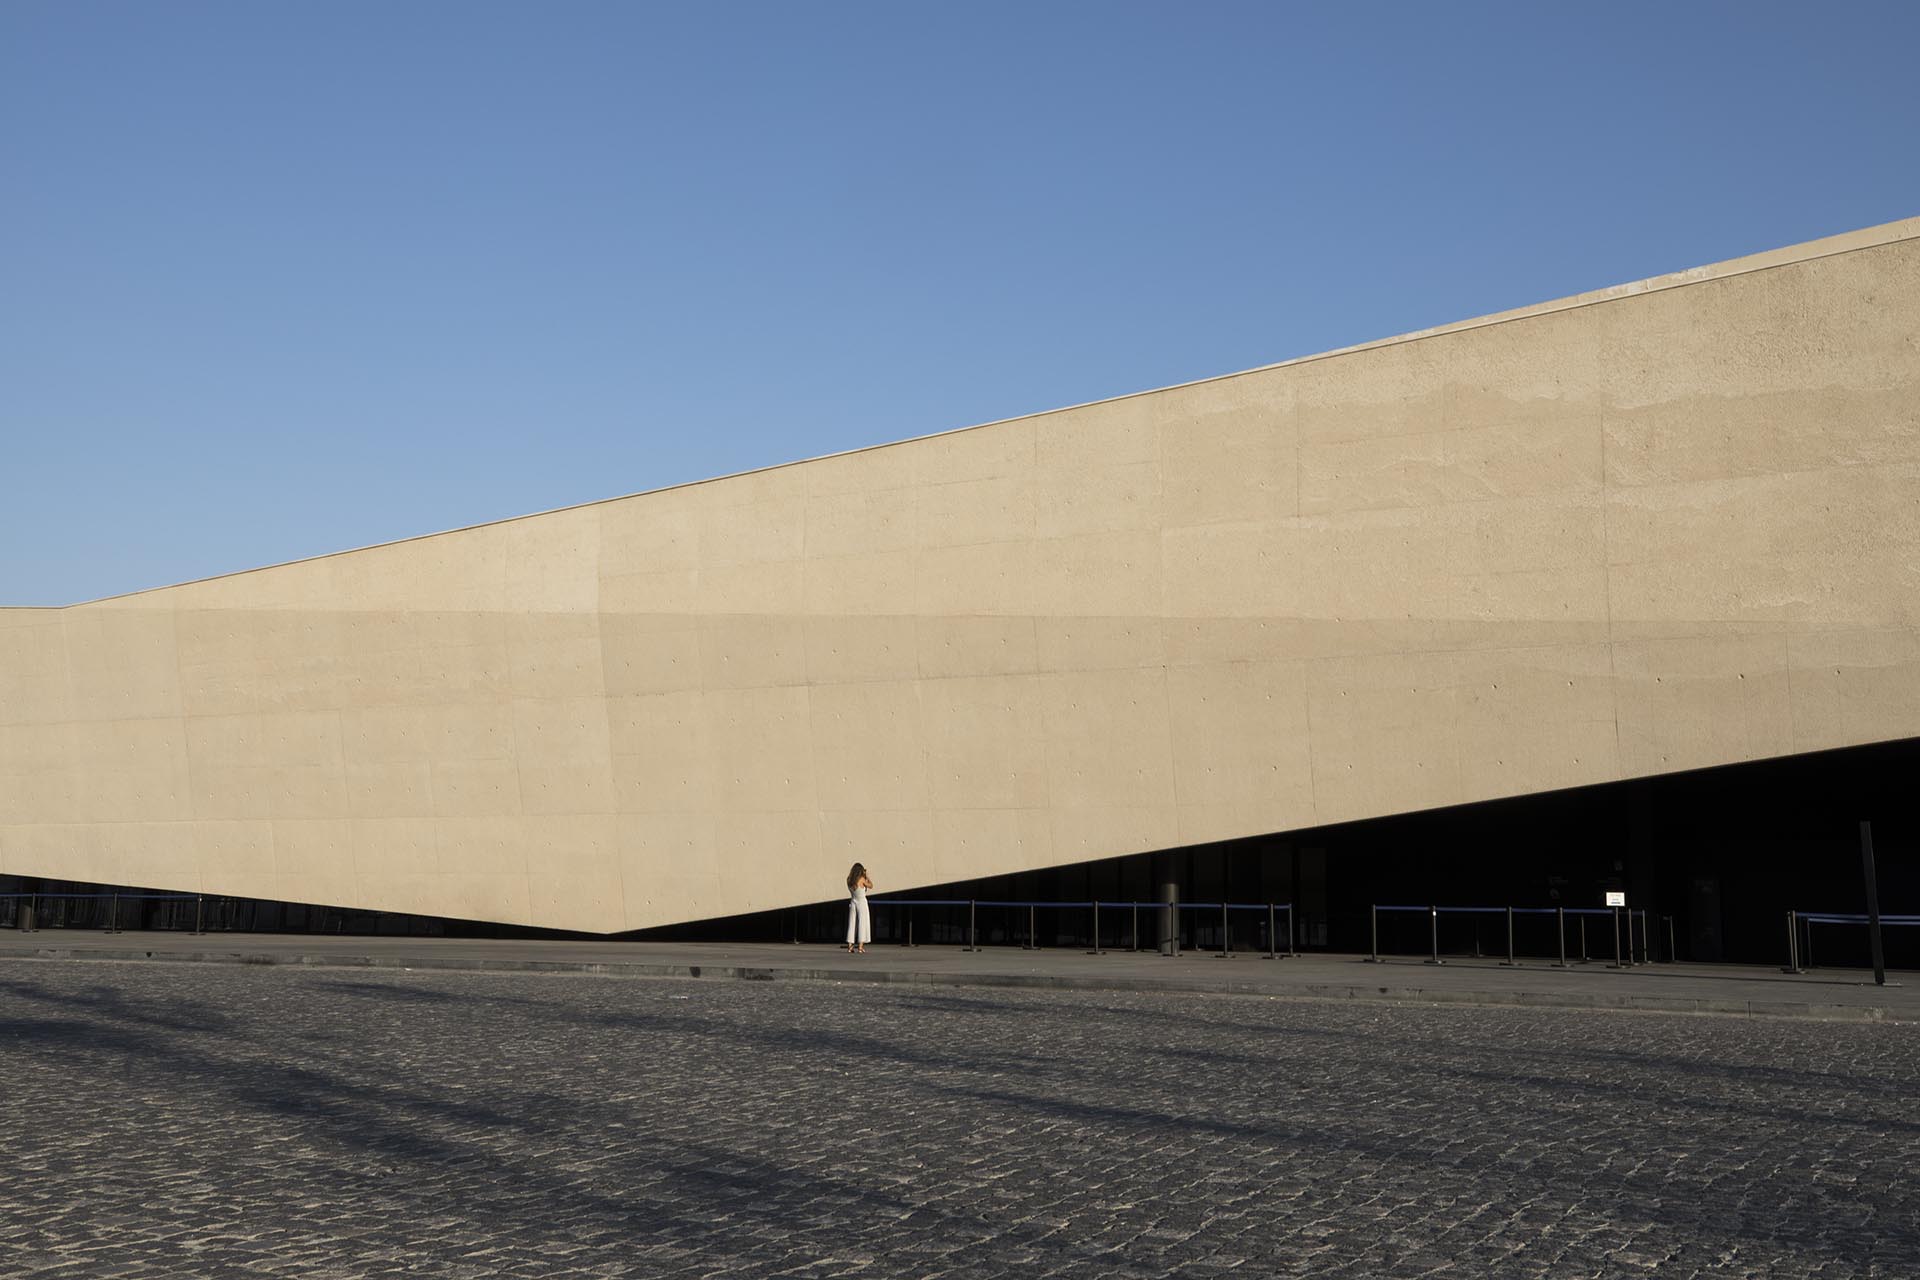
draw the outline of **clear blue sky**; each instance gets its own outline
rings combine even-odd
[[[9,0],[0,6],[0,604],[67,603],[601,498],[1209,376],[1920,213],[1920,3],[1875,4],[837,3],[142,3]]]

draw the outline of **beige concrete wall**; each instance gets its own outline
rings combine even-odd
[[[831,897],[854,858],[893,888],[1920,733],[1920,219],[1811,245],[1282,366],[818,461],[66,609],[0,610],[0,871],[611,931]]]

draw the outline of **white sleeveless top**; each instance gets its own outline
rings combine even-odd
[[[856,883],[851,890],[851,897],[857,901],[864,901],[867,896],[867,888],[863,885]]]

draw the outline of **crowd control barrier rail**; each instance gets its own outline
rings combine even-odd
[[[1782,972],[1801,973],[1814,968],[1814,925],[1841,925],[1868,926],[1871,918],[1866,914],[1803,912],[1789,910],[1787,915],[1788,961]],[[1883,915],[1878,916],[1881,928],[1920,926],[1920,915]]]
[[[869,900],[869,907],[885,907],[902,912],[905,926],[896,930],[904,946],[914,946],[914,907],[967,907],[967,951],[980,952],[978,917],[979,908],[1022,910],[1026,912],[1026,927],[1021,949],[1038,949],[1037,912],[1044,910],[1090,911],[1089,954],[1104,954],[1101,911],[1124,913],[1129,920],[1127,951],[1140,951],[1140,910],[1218,912],[1222,943],[1215,955],[1225,959],[1234,956],[1229,912],[1266,912],[1266,948],[1263,957],[1273,959],[1297,956],[1294,909],[1291,903],[1174,902],[1119,900],[1070,901],[890,898]],[[1283,953],[1278,947],[1280,913],[1285,915],[1287,947]]]
[[[204,895],[126,892],[92,893],[38,892],[0,894],[0,902],[11,904],[9,915],[14,928],[35,933],[41,929],[45,911],[59,917],[50,928],[87,927],[97,923],[105,933],[122,933],[120,902],[165,902],[194,904],[193,935],[204,933]],[[73,910],[73,904],[104,904],[102,921],[91,920],[77,926],[69,921],[80,913]]]
[[[1589,917],[1611,917],[1614,957],[1608,968],[1625,968],[1652,963],[1649,912],[1612,908],[1406,905],[1374,904],[1371,909],[1371,944],[1368,962],[1380,963],[1380,918],[1383,913],[1419,913],[1429,918],[1427,964],[1446,964],[1440,945],[1441,916],[1475,917],[1474,958],[1481,958],[1479,920],[1492,915],[1505,920],[1505,958],[1499,962],[1505,966],[1517,966],[1520,962],[1516,946],[1516,919],[1523,917],[1552,917],[1558,946],[1554,967],[1569,967],[1567,917],[1573,917],[1576,925],[1579,963],[1589,962],[1586,925]],[[1669,916],[1669,961],[1672,957],[1671,920]],[[1637,960],[1636,956],[1635,920],[1639,922]],[[1623,950],[1622,924],[1625,929]]]

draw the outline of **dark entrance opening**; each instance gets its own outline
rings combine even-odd
[[[1609,890],[1624,891],[1631,909],[1648,912],[1656,955],[1700,962],[1783,963],[1787,911],[1863,912],[1857,824],[1873,820],[1883,912],[1920,914],[1920,738],[1166,850],[1186,902],[1293,903],[1297,944],[1304,950],[1368,951],[1374,904],[1599,908]],[[950,900],[1151,902],[1155,896],[1154,853],[1144,853],[1033,872],[950,883],[884,896]],[[833,898],[811,906],[648,931],[639,937],[833,941],[845,932],[844,906]],[[1024,908],[983,908],[975,913],[982,945],[1090,946],[1090,911],[1035,911],[1032,938]],[[912,912],[917,943],[965,943],[966,909],[924,907]],[[1821,964],[1866,964],[1865,931],[1823,933]],[[1920,968],[1920,929],[1888,933],[1889,965]],[[1229,919],[1234,949],[1264,947],[1262,913],[1249,911]],[[1182,913],[1185,945],[1217,946],[1220,922],[1197,913]],[[1448,925],[1457,932],[1480,928],[1486,955],[1505,949],[1504,923],[1491,917]],[[877,910],[876,941],[904,941],[905,912]],[[1111,910],[1100,921],[1103,945],[1125,944],[1127,919]],[[1596,956],[1613,945],[1597,920],[1589,948]],[[1423,936],[1396,950],[1417,951],[1426,945]]]

